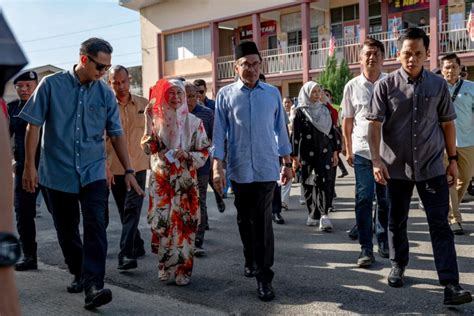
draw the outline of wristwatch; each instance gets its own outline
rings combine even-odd
[[[21,255],[20,243],[17,237],[10,233],[0,232],[0,267],[8,267],[12,266],[17,263]]]
[[[126,171],[125,169],[125,175],[130,174],[135,175],[135,170],[131,169],[127,169]]]
[[[458,155],[456,152],[456,154],[452,156],[448,156],[448,161],[453,161],[451,160],[458,161]]]

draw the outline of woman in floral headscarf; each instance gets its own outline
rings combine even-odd
[[[152,171],[150,185],[148,219],[152,232],[152,251],[158,255],[159,263],[159,279],[167,282],[173,273],[177,285],[188,285],[191,276],[193,265],[193,253],[196,231],[200,217],[199,210],[197,179],[196,170],[203,165],[208,157],[208,149],[210,145],[201,120],[188,112],[185,95],[185,89],[183,83],[178,80],[166,80],[162,79],[152,88],[149,104],[146,111],[146,127],[145,134],[142,140],[142,146],[147,154],[151,154],[151,167]]]
[[[332,205],[332,167],[337,165],[338,160],[337,155],[337,147],[336,136],[329,110],[321,103],[321,87],[315,82],[311,81],[304,84],[300,91],[298,98],[298,104],[293,122],[293,131],[292,135],[293,151],[293,155],[297,156],[297,167],[301,167],[301,173],[303,190],[309,214],[307,221],[307,226],[315,226],[319,224],[319,228],[323,231],[332,231],[332,225],[328,216],[328,210],[330,205]]]

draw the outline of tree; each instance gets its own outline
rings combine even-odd
[[[337,63],[337,59],[333,56],[329,56],[327,60],[325,68],[319,77],[318,82],[320,84],[325,88],[331,90],[333,97],[333,104],[339,105],[342,101],[343,91],[345,85],[352,77],[347,61],[343,59],[338,67]]]

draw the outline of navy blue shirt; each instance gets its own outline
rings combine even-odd
[[[44,122],[44,128],[41,146],[41,157],[39,168],[39,181],[41,185],[55,190],[72,193],[79,193],[81,187],[96,181],[106,179],[105,168],[106,153],[105,148],[105,134],[112,137],[123,135],[116,98],[110,88],[101,80],[91,82],[87,84],[81,84],[74,71],[70,70],[57,73],[43,78],[39,85],[18,116],[33,125],[41,126]]]
[[[197,117],[202,120],[207,136],[211,142],[212,140],[212,133],[214,121],[214,114],[213,110],[197,104],[191,113]],[[197,176],[205,175],[209,175],[211,166],[210,165],[210,160],[212,159],[207,159],[205,165],[197,170]]]
[[[204,105],[204,106],[210,109],[214,112],[215,108],[215,101],[210,99],[206,97],[205,96]]]

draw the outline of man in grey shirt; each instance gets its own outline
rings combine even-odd
[[[432,243],[436,267],[440,283],[445,286],[444,297],[444,305],[457,305],[472,302],[471,294],[459,286],[459,276],[453,234],[448,224],[449,198],[448,186],[454,185],[457,175],[457,162],[454,120],[456,116],[445,81],[422,67],[426,59],[429,45],[429,37],[419,28],[410,28],[399,38],[399,48],[397,54],[402,66],[376,84],[370,110],[367,116],[369,122],[369,143],[375,180],[379,183],[387,185],[391,204],[388,223],[389,231],[388,235],[392,268],[388,277],[388,284],[393,287],[403,287],[403,275],[409,259],[409,242],[407,236],[407,221],[411,198],[415,185],[425,207]],[[443,164],[444,148],[449,156],[449,165],[445,168]]]

